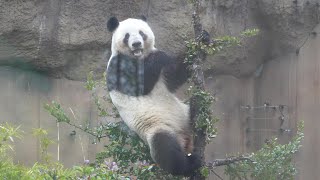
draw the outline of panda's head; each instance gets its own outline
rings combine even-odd
[[[120,22],[118,20],[116,17],[111,17],[107,23],[107,27],[109,31],[113,33],[112,40],[112,48],[111,46],[112,53],[112,57],[120,53],[131,56],[137,58],[142,58],[148,55],[151,51],[155,49],[154,44],[154,40],[155,38],[153,32],[150,27],[147,23],[145,16],[140,19],[136,19],[130,18]]]

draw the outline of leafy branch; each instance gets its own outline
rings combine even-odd
[[[52,156],[48,153],[48,149],[49,145],[54,143],[54,141],[49,138],[48,137],[48,132],[45,130],[41,128],[36,128],[38,129],[33,129],[33,133],[32,131],[33,136],[37,137],[40,143],[41,156],[41,160],[46,163],[49,164],[51,157]]]
[[[190,40],[186,41],[185,42],[187,49],[187,55],[185,59],[185,62],[191,65],[199,52],[197,51],[201,51],[203,54],[208,55],[213,55],[217,53],[226,48],[233,46],[239,46],[242,44],[243,40],[250,37],[255,36],[259,33],[259,29],[248,29],[240,33],[239,37],[229,36],[225,36],[217,38],[213,40],[210,39],[210,37],[209,33],[203,30],[199,36],[194,40]],[[201,55],[205,58],[207,56]],[[202,59],[203,62],[206,59]]]
[[[88,126],[90,125],[86,125],[84,128],[82,125],[78,125],[74,123],[72,123],[70,119],[66,114],[59,103],[52,101],[51,104],[45,104],[44,108],[54,117],[56,118],[56,121],[60,123],[61,122],[65,123],[75,128],[85,132],[95,137],[99,141],[103,138],[107,137],[104,132],[99,129],[102,129],[104,127],[96,128],[96,131],[95,131]],[[101,126],[103,126],[102,124]]]
[[[247,156],[251,161],[243,161],[232,164],[227,165],[225,170],[225,174],[229,175],[231,179],[248,179],[249,177],[255,179],[262,179],[275,180],[280,179],[285,180],[294,179],[294,176],[297,172],[293,162],[293,156],[299,149],[302,145],[300,144],[304,137],[303,128],[304,130],[304,123],[300,122],[298,125],[298,129],[297,133],[289,143],[285,144],[281,144],[277,142],[277,138],[274,138],[265,143],[265,145],[258,151]]]
[[[2,161],[6,160],[6,154],[9,149],[13,151],[13,146],[9,143],[13,143],[14,142],[14,138],[18,138],[20,139],[22,137],[20,129],[20,126],[16,127],[13,127],[7,123],[3,124],[0,124],[0,161]]]

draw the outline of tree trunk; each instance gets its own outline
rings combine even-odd
[[[203,130],[196,129],[195,127],[195,123],[197,119],[197,117],[199,113],[199,105],[197,104],[198,100],[196,97],[191,97],[191,101],[190,103],[191,109],[191,113],[193,116],[191,117],[191,121],[193,125],[194,129],[195,136],[194,143],[195,149],[195,153],[199,154],[201,157],[203,165],[205,165],[205,161],[204,154],[206,143],[206,135]],[[204,91],[205,87],[204,74],[201,66],[201,62],[205,61],[206,56],[204,52],[200,51],[198,51],[194,59],[193,58],[193,63],[190,68],[191,68],[193,75],[192,81],[197,89]],[[201,40],[197,37],[201,37],[202,29],[202,25],[200,21],[199,12],[199,7],[200,3],[199,0],[194,0],[192,1],[193,5],[193,10],[192,19],[195,37],[196,42]],[[196,172],[191,178],[190,176],[190,180],[204,180],[205,178],[206,177],[202,176],[200,172]]]

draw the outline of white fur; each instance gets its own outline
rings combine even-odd
[[[183,103],[178,99],[173,94],[169,92],[162,80],[159,80],[155,86],[153,91],[149,95],[136,97],[125,95],[116,91],[110,92],[111,99],[118,110],[122,118],[129,127],[133,130],[138,133],[141,138],[146,142],[150,141],[153,135],[157,130],[162,129],[174,132],[182,132],[189,128],[189,106]],[[149,128],[139,131],[135,125],[140,121],[144,121],[144,123],[148,123],[147,119],[153,122],[155,123]],[[171,127],[167,127],[168,124]],[[149,117],[154,117],[149,119]]]

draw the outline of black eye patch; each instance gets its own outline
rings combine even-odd
[[[147,39],[147,35],[140,30],[139,33],[142,37],[144,41]]]
[[[128,40],[130,36],[130,34],[128,33],[126,33],[124,38],[123,41],[124,44],[128,45]]]

